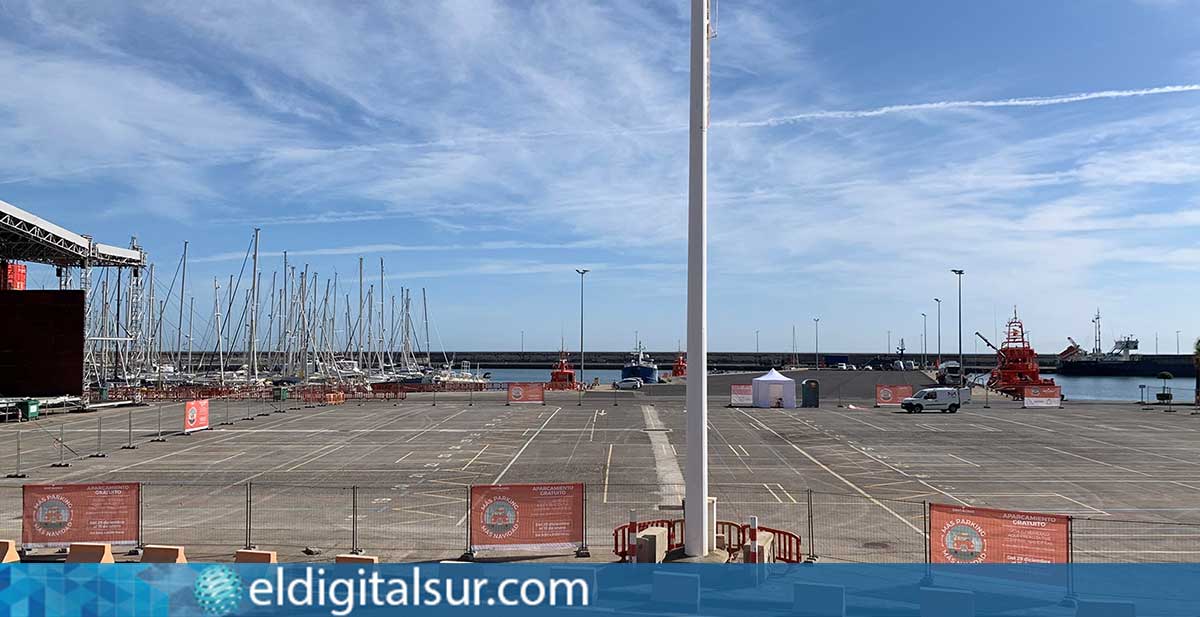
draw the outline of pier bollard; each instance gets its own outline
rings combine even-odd
[[[21,459],[22,455],[21,446],[21,435],[23,431],[18,430],[16,433],[16,469],[14,473],[7,474],[6,477],[12,479],[26,478],[27,474],[23,473],[22,468],[22,463]]]
[[[128,413],[127,436],[127,444],[121,448],[128,450],[136,449],[138,447],[133,443],[132,428],[132,409],[130,409]]]
[[[65,461],[65,449],[66,451],[64,425],[60,424],[60,430],[58,440],[59,458],[58,462],[51,465],[53,467],[62,468],[69,467],[71,464]]]
[[[92,458],[103,458],[107,456],[102,449],[102,417],[97,416],[97,423],[96,448],[94,453],[88,456]]]
[[[162,434],[162,405],[160,404],[157,408],[157,436],[150,441],[154,442],[165,442],[166,440]]]
[[[433,393],[432,402],[431,406],[436,406],[437,402],[437,387],[435,386],[432,391]]]

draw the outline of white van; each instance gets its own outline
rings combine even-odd
[[[911,397],[906,398],[901,401],[901,406],[907,413],[919,413],[925,410],[933,410],[951,413],[956,413],[961,406],[970,403],[971,397],[970,388],[963,388],[956,392],[956,388],[937,387],[920,390]]]

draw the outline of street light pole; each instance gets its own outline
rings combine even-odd
[[[689,373],[686,385],[686,453],[684,519],[684,551],[688,557],[708,556],[710,548],[709,526],[715,513],[710,512],[708,476],[707,367],[707,131],[709,120],[709,40],[714,33],[710,28],[709,0],[691,0],[690,48],[689,171],[688,204],[687,329]]]
[[[941,300],[938,298],[933,298],[937,305],[937,356],[935,361],[939,368],[941,364],[941,309]]]
[[[959,269],[952,269],[951,272],[958,276],[958,344],[959,366],[959,376],[958,383],[960,390],[964,382],[965,376],[965,367],[962,343],[962,321],[961,280],[965,270]]]
[[[525,335],[524,330],[521,330],[521,352],[523,353],[525,350]]]
[[[1179,355],[1180,353],[1180,336],[1181,330],[1177,330],[1175,331],[1176,337],[1176,354]]]
[[[927,314],[922,311],[921,315],[923,319],[922,346],[922,370],[928,367],[927,357]]]
[[[582,406],[583,392],[587,385],[585,374],[584,329],[584,276],[591,270],[585,269],[575,269],[580,276],[580,376],[580,382],[583,386],[580,390],[578,406]]]
[[[759,341],[759,330],[755,329],[755,347],[756,355],[760,354]],[[757,357],[756,360],[757,362]]]
[[[820,318],[818,317],[813,318],[815,331],[814,346],[814,367],[818,370],[820,366],[819,357],[819,324]]]

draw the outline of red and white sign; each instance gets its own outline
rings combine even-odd
[[[913,392],[913,386],[909,385],[892,385],[876,384],[875,397],[875,402],[876,406],[892,405],[900,405],[903,399],[912,396]]]
[[[930,528],[930,554],[932,563],[988,563],[1011,564],[1044,563],[1068,563],[1070,516],[939,504],[930,504],[929,520]]]
[[[0,289],[15,290],[26,290],[27,268],[25,264],[9,263],[6,269],[0,269]]]
[[[584,483],[559,484],[476,485],[470,488],[469,513],[469,543],[472,551],[495,549],[524,551],[528,550],[575,549],[584,544]]]
[[[1024,388],[1023,407],[1027,408],[1038,407],[1051,407],[1056,408],[1061,407],[1061,386],[1027,386]]]
[[[541,383],[509,383],[508,388],[507,403],[536,403],[541,404],[545,402],[544,394],[545,390],[545,384]]]
[[[44,485],[23,485],[22,544],[28,547],[56,547],[67,546],[74,542],[101,542],[113,544],[135,544],[139,543],[140,483],[99,483],[94,484]]]
[[[730,406],[735,407],[753,406],[753,384],[732,384],[730,387]]]
[[[188,401],[185,405],[184,426],[184,434],[189,433],[210,428],[209,413],[209,400],[206,399]]]

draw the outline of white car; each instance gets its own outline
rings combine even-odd
[[[970,388],[963,388],[957,392],[955,388],[939,387],[920,390],[911,397],[906,398],[901,401],[901,406],[907,413],[919,413],[926,410],[956,413],[962,405],[971,402]]]
[[[613,383],[613,388],[619,390],[634,390],[639,389],[643,386],[643,382],[641,378],[633,377],[625,378]]]

